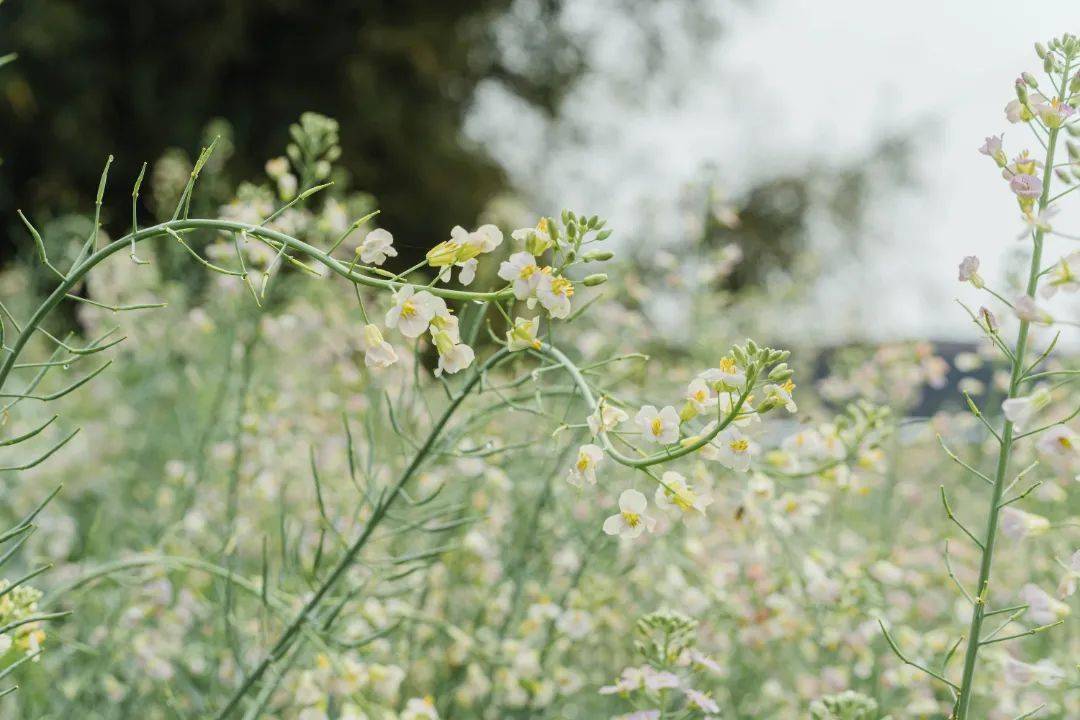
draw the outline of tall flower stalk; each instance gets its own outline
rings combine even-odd
[[[1016,303],[1020,321],[1014,345],[1005,355],[1010,361],[1011,369],[1006,403],[1021,397],[1027,384],[1033,379],[1031,372],[1043,357],[1028,366],[1029,332],[1034,316],[1022,309],[1025,296],[1033,304],[1043,275],[1042,260],[1048,224],[1040,221],[1053,201],[1051,190],[1054,174],[1055,155],[1065,118],[1069,116],[1070,73],[1080,44],[1072,36],[1051,42],[1050,50],[1038,49],[1044,58],[1045,68],[1053,80],[1057,97],[1052,99],[1029,95],[1029,86],[1036,84],[1027,74],[1017,82],[1019,112],[1026,114],[1034,132],[1041,141],[1040,127],[1046,131],[1045,150],[1037,202],[1029,200],[1032,186],[1017,191],[1019,173],[1005,166],[1000,146],[996,148],[998,164],[1014,174],[1011,183],[1020,200],[1021,207],[1032,221],[1032,251],[1025,293]],[[1004,637],[984,637],[983,631],[986,618],[1016,609],[993,610],[988,607],[995,547],[999,532],[999,522],[1003,508],[1021,498],[1006,499],[1010,461],[1014,445],[1019,440],[1032,434],[1019,431],[1008,412],[999,436],[999,447],[986,518],[985,529],[980,539],[964,529],[981,551],[978,580],[974,593],[969,594],[972,606],[961,680],[955,688],[956,700],[952,718],[966,720],[970,717],[980,650],[985,645],[1035,633],[1048,626],[1041,626],[1017,635]],[[949,519],[959,524],[942,490]],[[982,414],[972,405],[973,411],[981,418]],[[990,333],[996,336],[996,329],[988,327]]]

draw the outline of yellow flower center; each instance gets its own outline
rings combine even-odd
[[[694,393],[693,397],[696,401],[701,402],[705,402],[708,398],[708,392],[704,389],[700,389]]]
[[[627,511],[623,511],[621,514],[626,524],[632,528],[637,527],[641,521],[641,516],[637,513]]]
[[[572,282],[564,278],[560,277],[552,280],[551,285],[551,290],[553,294],[568,297],[572,297],[574,292]]]
[[[737,364],[733,357],[725,357],[721,359],[719,363],[721,371],[727,374],[735,374],[737,370]]]
[[[783,390],[789,394],[793,392],[796,387],[795,383],[790,379],[781,386]]]
[[[1058,442],[1063,448],[1068,449],[1072,449],[1073,444],[1070,438],[1066,436],[1058,437]]]
[[[402,304],[400,313],[401,317],[407,319],[416,315],[416,309],[412,300],[407,300]]]
[[[590,461],[587,455],[581,454],[578,459],[577,464],[577,469],[580,471],[584,471],[588,469]]]
[[[729,446],[732,451],[738,453],[746,452],[749,446],[749,442],[745,439],[740,439],[729,442]]]
[[[526,280],[533,276],[539,269],[535,264],[531,264],[525,266],[520,269],[519,274],[520,279]]]
[[[663,429],[663,425],[662,421],[658,416],[651,421],[650,427],[651,431],[654,436],[658,436],[662,434]]]

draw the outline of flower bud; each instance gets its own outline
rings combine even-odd
[[[1034,47],[1037,55],[1040,59],[1044,59],[1047,54],[1047,50],[1045,46],[1041,43],[1036,42]]]
[[[1029,72],[1022,72],[1021,77],[1028,87],[1034,89],[1038,89],[1038,84],[1037,80],[1035,76]]]
[[[759,350],[759,346],[751,339],[747,339],[746,346],[747,351],[749,355],[753,356],[757,356]]]
[[[585,262],[598,261],[606,261],[610,260],[614,257],[614,253],[610,251],[591,251],[583,255],[583,259]]]
[[[428,264],[434,267],[444,267],[452,265],[457,259],[458,254],[462,247],[460,243],[452,240],[448,240],[439,243],[428,251],[426,257]]]
[[[1026,106],[1028,102],[1028,96],[1027,87],[1022,78],[1017,78],[1015,85],[1016,96],[1021,104]]]
[[[582,282],[586,287],[591,287],[598,286],[604,283],[608,280],[608,276],[603,273],[597,273],[585,277]]]
[[[772,382],[777,383],[783,383],[790,379],[793,375],[793,371],[784,363],[782,363],[771,370],[767,378]]]

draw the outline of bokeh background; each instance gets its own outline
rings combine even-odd
[[[19,56],[0,72],[0,211],[5,259],[31,247],[13,215],[17,207],[49,220],[87,211],[105,155],[116,153],[110,207],[122,208],[139,165],[171,153],[191,156],[212,134],[225,133],[228,149],[223,173],[236,180],[259,176],[265,159],[281,152],[287,128],[305,109],[323,113],[341,122],[342,163],[355,186],[376,196],[384,222],[404,244],[428,248],[457,223],[470,224],[496,203],[511,201],[539,213],[574,205],[609,218],[618,240],[679,249],[687,243],[738,241],[748,258],[729,281],[736,284],[798,281],[810,287],[792,329],[825,342],[970,334],[963,313],[947,311],[954,264],[962,254],[979,253],[989,277],[996,277],[1017,221],[1009,202],[987,202],[1005,191],[975,150],[984,135],[1005,129],[1001,108],[1011,95],[1007,79],[1027,65],[1029,39],[1050,37],[1075,10],[1068,1],[1049,0],[1029,9],[1006,3],[916,1],[899,5],[789,0],[466,0],[384,2],[273,0],[218,0],[126,3],[64,0],[9,0],[0,11],[0,47]],[[106,226],[122,231],[126,211],[106,215]],[[721,221],[731,209],[742,217],[738,229]],[[813,262],[794,262],[796,252],[810,250]],[[654,312],[678,317],[677,309],[660,306]]]

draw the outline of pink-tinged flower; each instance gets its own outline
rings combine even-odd
[[[1075,458],[1080,448],[1080,437],[1069,428],[1063,425],[1056,425],[1045,432],[1038,440],[1037,447],[1040,453],[1053,457],[1066,458]]]
[[[1042,516],[1024,511],[1011,507],[1007,507],[1002,510],[1000,518],[1000,528],[1003,535],[1012,539],[1019,539],[1044,533],[1050,526],[1049,520]]]
[[[1003,167],[1008,163],[1002,145],[1003,135],[994,135],[985,138],[985,143],[979,148],[979,152],[990,157],[999,167]]]
[[[646,667],[628,667],[623,669],[619,679],[612,685],[602,686],[599,690],[599,694],[625,694],[640,689],[644,684]]]
[[[1065,121],[1075,113],[1075,109],[1068,104],[1056,98],[1051,101],[1034,104],[1032,108],[1037,114],[1044,124],[1049,128],[1061,128]]]
[[[1036,304],[1035,300],[1029,296],[1025,295],[1020,295],[1014,301],[1013,309],[1015,314],[1019,319],[1032,323],[1048,325],[1053,322],[1052,316],[1045,310]]]
[[[661,690],[678,688],[680,685],[680,681],[677,675],[666,671],[656,671],[651,668],[646,668],[644,680],[644,686],[646,690],[656,692]]]
[[[975,288],[982,288],[984,283],[981,277],[977,272],[980,265],[979,257],[973,256],[965,256],[959,265],[959,271],[958,280],[962,282],[970,282]]]
[[[979,310],[979,317],[983,327],[987,330],[987,332],[996,334],[999,329],[999,325],[995,315],[990,310],[984,306],[981,306]]]
[[[1069,605],[1054,598],[1036,585],[1030,583],[1023,586],[1019,594],[1020,601],[1028,606],[1026,617],[1038,625],[1045,625],[1056,622],[1068,616],[1071,610]]]
[[[1066,567],[1066,573],[1058,587],[1058,593],[1059,597],[1066,598],[1071,596],[1076,593],[1078,584],[1080,580],[1080,550],[1076,550],[1072,555],[1069,563]]]
[[[1032,175],[1020,173],[1013,176],[1010,181],[1010,188],[1018,197],[1025,198],[1036,198],[1042,193],[1042,183],[1040,179]]]
[[[1049,659],[1044,659],[1034,664],[1026,663],[1011,657],[1007,657],[1003,667],[1003,674],[1007,683],[1014,686],[1028,686],[1036,682],[1046,687],[1056,687],[1065,677],[1065,672]]]
[[[687,687],[684,692],[690,705],[707,713],[716,713],[721,710],[717,702],[707,694]]]

